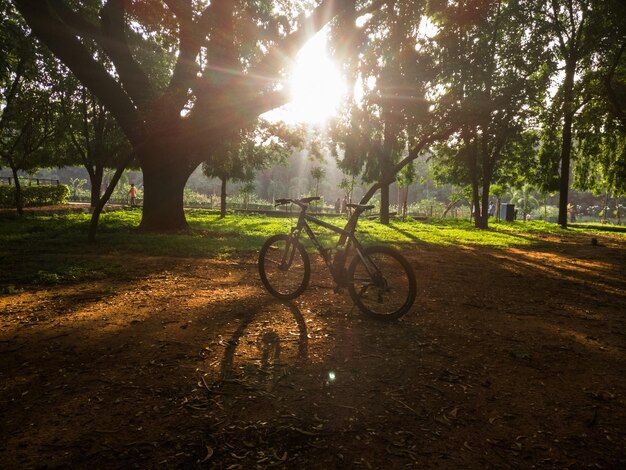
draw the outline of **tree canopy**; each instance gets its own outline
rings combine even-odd
[[[52,65],[50,70],[69,69],[73,75],[48,73],[48,85],[37,88],[47,106],[37,119],[65,117],[68,131],[65,145],[83,156],[97,179],[97,167],[115,152],[114,141],[126,140],[144,175],[144,202],[141,228],[161,230],[184,228],[183,189],[190,174],[202,162],[207,173],[224,179],[241,178],[284,149],[275,146],[283,137],[279,128],[264,128],[277,137],[272,146],[258,144],[272,141],[258,135],[257,118],[262,114],[291,100],[284,80],[290,63],[307,40],[328,25],[332,52],[355,91],[331,127],[330,138],[339,166],[348,175],[374,184],[361,200],[364,204],[378,190],[381,194],[381,222],[389,221],[389,186],[403,169],[422,154],[433,160],[437,179],[464,189],[476,211],[476,227],[487,228],[491,185],[520,189],[534,187],[544,194],[560,191],[559,223],[566,226],[571,167],[576,187],[621,192],[626,100],[626,6],[623,1],[564,0],[509,0],[432,2],[400,0],[288,0],[281,2],[238,0],[81,0],[2,0],[0,4],[8,20],[0,35],[3,110],[1,130],[9,124],[14,109],[18,109],[14,84],[22,82],[37,42],[47,47],[64,66]],[[53,82],[78,80],[79,86],[58,85],[55,98]],[[34,88],[27,101],[23,93],[23,109],[33,109]],[[80,122],[93,126],[88,133],[76,133]],[[38,160],[31,156],[21,166],[25,168]],[[90,144],[102,151],[96,159]],[[5,149],[13,132],[2,139]],[[43,121],[32,129],[48,129]]]
[[[352,3],[346,0],[325,0],[318,4],[307,5],[299,2],[286,2],[279,7],[267,2],[217,0],[212,2],[183,0],[129,2],[122,0],[72,2],[65,1],[13,0],[36,37],[51,50],[110,112],[128,139],[143,171],[145,187],[142,226],[146,229],[174,229],[186,226],[182,203],[183,188],[190,174],[221,141],[235,139],[238,133],[260,114],[289,101],[287,90],[279,86],[288,62],[311,35]]]

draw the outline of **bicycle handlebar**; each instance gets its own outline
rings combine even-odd
[[[307,204],[311,202],[316,200],[320,200],[322,197],[307,197],[299,199],[287,199],[283,198],[275,200],[275,207],[286,204],[293,203],[301,207],[301,208],[305,208]]]
[[[275,207],[292,203],[297,205],[304,210],[310,202],[322,199],[316,196],[314,197],[307,197],[299,199],[280,198],[275,200]],[[375,207],[372,205],[365,205],[352,203],[348,203],[347,206],[355,210],[354,214],[357,218],[363,211],[372,209]]]

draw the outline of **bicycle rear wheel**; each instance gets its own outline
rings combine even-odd
[[[288,235],[279,234],[271,237],[262,246],[259,256],[259,272],[262,283],[273,296],[283,300],[289,300],[298,297],[307,287],[310,276],[310,263],[308,255],[302,245]]]
[[[409,263],[398,251],[386,246],[372,246],[364,249],[362,258],[358,252],[350,264],[348,275],[350,280],[349,287],[350,295],[357,306],[363,313],[380,320],[393,320],[399,318],[408,312],[414,302],[416,295],[416,279],[412,268]]]

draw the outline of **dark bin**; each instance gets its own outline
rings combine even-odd
[[[500,216],[501,220],[506,221],[514,221],[515,219],[515,208],[514,204],[510,204],[504,203],[502,204],[501,205],[500,212]]]

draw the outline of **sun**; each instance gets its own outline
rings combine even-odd
[[[346,93],[346,83],[338,68],[328,55],[326,45],[327,37],[324,30],[312,38],[299,52],[290,74],[289,84],[292,101],[288,107],[288,111],[293,121],[315,124],[321,124],[334,115]]]

